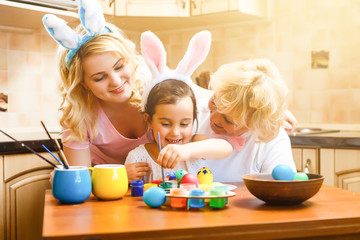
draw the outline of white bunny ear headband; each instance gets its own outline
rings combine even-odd
[[[100,4],[95,0],[80,0],[79,9],[79,17],[82,25],[87,33],[81,37],[73,30],[68,26],[64,20],[59,18],[52,14],[45,14],[42,20],[44,25],[46,29],[50,35],[57,43],[61,45],[65,48],[70,50],[66,57],[66,65],[68,69],[71,63],[72,59],[81,46],[89,40],[95,36],[100,35],[106,33],[112,32],[109,28],[105,27],[105,21]]]
[[[178,64],[175,70],[169,69],[166,65],[166,51],[161,41],[155,34],[150,31],[147,31],[141,34],[141,48],[142,54],[152,74],[152,81],[144,91],[142,98],[142,110],[144,111],[148,96],[152,88],[159,83],[168,79],[173,79],[185,82],[191,87],[196,96],[195,86],[190,77],[195,70],[205,59],[209,53],[211,42],[211,33],[208,31],[202,31],[198,33],[190,40],[188,48],[182,60]]]

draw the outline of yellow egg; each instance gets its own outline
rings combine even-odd
[[[209,168],[205,167],[203,167],[198,171],[197,176],[198,179],[200,184],[206,184],[213,183],[213,176]]]

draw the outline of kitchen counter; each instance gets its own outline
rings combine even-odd
[[[360,148],[360,131],[339,131],[337,132],[322,133],[318,133],[299,135],[294,136],[291,134],[289,134],[292,146],[313,146],[317,147],[336,148]]]
[[[23,133],[17,132],[5,132],[17,140],[22,142],[32,149],[37,152],[44,152],[46,151],[42,146],[43,143],[49,150],[54,151],[55,149],[53,145],[49,139],[45,131],[41,132],[21,132]],[[14,141],[2,133],[0,131],[0,155],[14,154],[25,153],[29,153],[30,151],[23,147],[18,143]],[[54,140],[56,138],[60,140],[60,136],[58,132],[50,132],[50,134]],[[61,140],[60,144],[61,146]]]
[[[360,148],[360,131],[352,131],[342,130],[342,131],[326,133],[298,135],[294,136],[291,134],[289,134],[292,146],[313,146],[317,147],[338,148]],[[55,150],[48,137],[46,133],[39,131],[33,132],[19,132],[13,133],[11,132],[7,133],[16,139],[23,142],[31,148],[38,152],[45,152],[41,145],[43,144],[51,150]],[[0,132],[0,155],[24,153],[28,153],[29,151]],[[59,132],[50,132],[51,136],[60,140],[60,136]]]
[[[246,188],[244,183],[234,183],[239,187],[234,190],[236,196],[229,198],[227,207],[223,209],[212,209],[207,207],[197,210],[175,210],[168,206],[163,206],[159,208],[150,208],[142,201],[142,197],[130,197],[130,190],[124,198],[114,201],[99,201],[92,195],[84,203],[76,205],[63,205],[53,198],[50,190],[46,190],[43,225],[43,239],[150,239],[204,239],[208,240],[229,239],[360,239],[360,193],[323,185],[318,193],[313,197],[299,205],[293,206],[271,206],[254,197]]]

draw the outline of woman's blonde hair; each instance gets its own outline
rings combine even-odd
[[[112,52],[118,55],[129,65],[133,73],[132,79],[135,79],[130,83],[132,86],[132,95],[128,103],[136,105],[140,110],[141,98],[141,94],[143,85],[141,79],[136,79],[136,72],[140,59],[135,50],[135,44],[125,37],[123,33],[117,28],[110,24],[105,25],[111,30],[111,33],[102,34],[94,37],[84,44],[80,48],[76,53],[73,58],[68,69],[66,65],[65,57],[69,50],[59,47],[59,69],[61,77],[59,88],[62,98],[62,102],[59,109],[61,113],[60,123],[67,135],[65,142],[72,140],[84,142],[86,140],[94,140],[97,135],[97,130],[96,126],[98,117],[98,110],[96,106],[96,97],[89,91],[82,86],[83,78],[83,73],[82,60],[86,57],[92,54],[99,54],[107,52]],[[82,35],[86,33],[81,25],[75,30]]]
[[[285,100],[287,92],[287,87],[278,70],[269,60],[263,59],[250,60],[226,64],[220,67],[213,75],[210,82],[210,88],[215,91],[215,96],[214,100],[218,111],[221,113],[231,117],[236,127],[244,127],[256,133],[259,140],[267,142],[273,139],[277,136],[279,129],[282,125],[286,108]]]

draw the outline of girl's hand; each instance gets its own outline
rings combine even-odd
[[[169,168],[172,169],[181,161],[185,161],[189,159],[190,159],[190,154],[188,150],[187,149],[186,145],[170,144],[163,148],[162,150],[159,154],[158,156],[157,163],[165,168]]]
[[[50,176],[49,181],[52,186],[52,184],[55,171],[55,168],[54,170],[50,172]]]
[[[129,182],[133,180],[139,180],[144,176],[151,170],[148,164],[149,163],[139,162],[135,162],[137,163],[126,164],[125,166]]]

